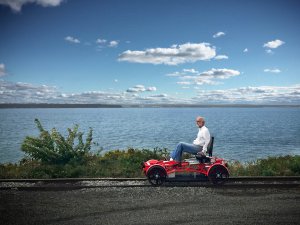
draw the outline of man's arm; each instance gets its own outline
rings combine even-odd
[[[205,129],[203,133],[203,137],[205,141],[202,151],[202,152],[206,154],[208,145],[210,141],[210,134],[208,130],[209,129]]]

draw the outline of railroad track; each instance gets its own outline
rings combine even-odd
[[[145,181],[148,179],[146,178],[54,178],[52,179],[0,179],[0,183],[9,182],[26,182],[30,183],[41,182],[49,183],[56,182],[69,182],[90,181],[114,181],[118,182],[127,181]],[[286,181],[290,182],[294,181],[296,182],[300,182],[300,176],[241,176],[237,177],[230,177],[228,178],[228,182],[243,182],[247,181],[248,182],[253,181],[276,182],[282,182]]]
[[[87,188],[102,188],[113,187],[117,188],[140,187],[151,187],[146,178],[59,178],[57,179],[0,179],[0,190],[11,190],[48,191],[73,190]],[[205,181],[177,181],[167,182],[161,187],[192,187],[225,188],[300,188],[300,176],[288,176],[282,177],[275,176],[273,177],[231,177],[223,186],[215,186]]]

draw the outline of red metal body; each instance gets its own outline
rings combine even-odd
[[[224,183],[229,176],[228,166],[224,159],[215,157],[206,157],[202,158],[193,158],[187,159],[181,162],[173,161],[153,160],[149,160],[143,163],[142,162],[143,170],[144,174],[148,177],[149,182],[154,185],[161,185],[164,181],[173,180],[205,180],[209,179],[212,183],[217,184]]]

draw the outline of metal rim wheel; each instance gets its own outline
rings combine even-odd
[[[215,185],[221,185],[225,183],[229,176],[229,174],[227,170],[227,169],[222,166],[216,166],[210,170],[208,176],[210,181]]]
[[[151,185],[155,186],[159,186],[163,184],[166,178],[166,174],[163,168],[161,168],[155,167],[157,168],[153,168],[149,170],[147,176],[149,181]]]

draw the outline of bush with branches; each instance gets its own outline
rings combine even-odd
[[[92,129],[91,127],[88,133],[85,142],[83,140],[83,133],[78,131],[79,126],[75,125],[73,129],[68,128],[68,137],[63,137],[54,127],[50,132],[44,129],[41,123],[37,118],[35,121],[36,125],[40,133],[38,137],[33,137],[27,136],[22,143],[21,150],[25,152],[31,159],[37,160],[43,163],[52,164],[66,164],[71,162],[78,163],[84,163],[89,155],[90,153],[92,142]]]

